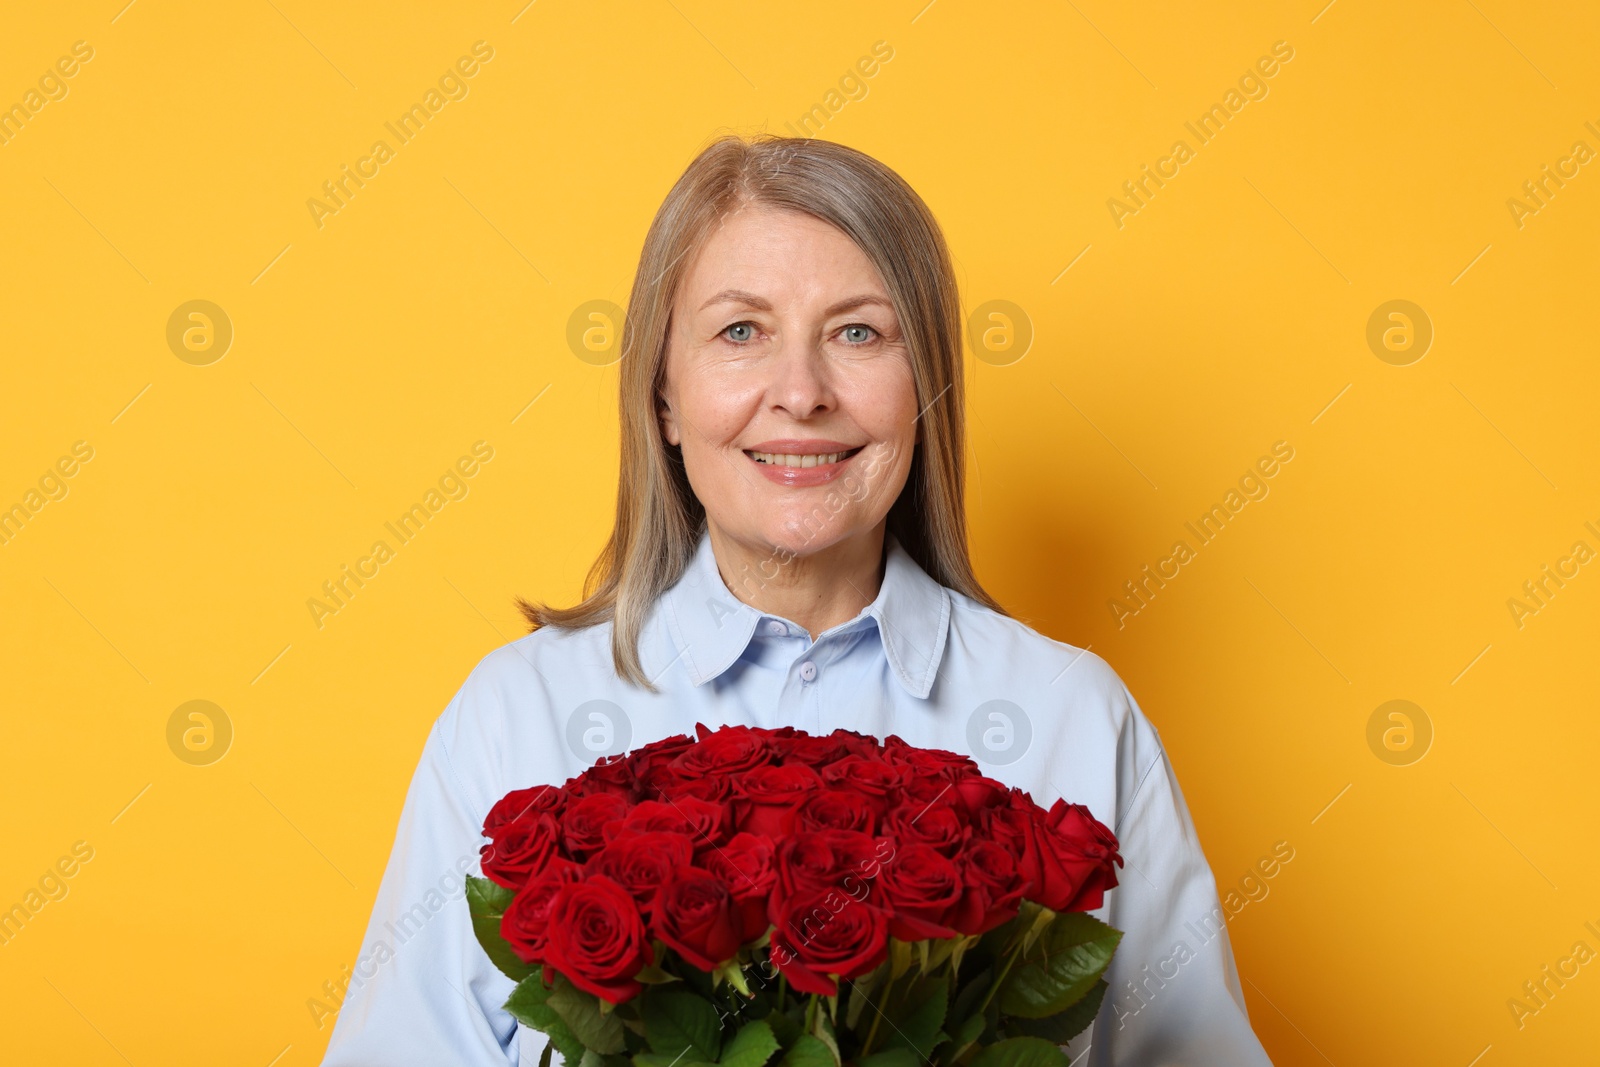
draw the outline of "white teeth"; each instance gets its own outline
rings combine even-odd
[[[749,454],[759,462],[775,465],[797,467],[811,467],[838,462],[846,454],[842,452],[823,454],[809,454],[805,455],[753,452]]]

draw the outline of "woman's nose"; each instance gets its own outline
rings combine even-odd
[[[772,405],[783,409],[796,418],[807,418],[832,407],[833,401],[827,366],[819,343],[807,341],[786,341],[781,344],[772,365],[774,378],[769,384],[769,397]]]

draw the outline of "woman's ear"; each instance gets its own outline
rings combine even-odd
[[[670,402],[664,395],[658,394],[658,417],[663,435],[669,444],[675,446],[681,446],[681,431]]]

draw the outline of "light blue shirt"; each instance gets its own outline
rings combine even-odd
[[[611,658],[609,624],[578,630],[544,628],[490,653],[476,667],[430,731],[404,805],[394,845],[324,1063],[328,1067],[536,1065],[546,1040],[501,1009],[514,984],[493,966],[474,938],[463,893],[463,873],[477,874],[482,821],[492,804],[510,790],[567,780],[602,756],[706,725],[792,726],[817,734],[840,727],[971,755],[989,776],[1026,790],[1046,808],[1058,797],[1084,804],[1117,834],[1126,866],[1096,916],[1125,932],[1106,977],[1110,987],[1094,1025],[1067,1047],[1075,1067],[1174,1064],[1244,1067],[1270,1063],[1250,1027],[1216,886],[1159,735],[1109,664],[1088,651],[1054,641],[933,581],[890,536],[884,578],[877,599],[854,618],[811,639],[804,628],[746,605],[728,592],[705,534],[685,575],[654,604],[639,641],[642,664],[661,692],[652,695],[617,678]]]

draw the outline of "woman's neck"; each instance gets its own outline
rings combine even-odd
[[[877,527],[805,556],[746,543],[724,534],[716,525],[709,526],[711,545],[723,582],[736,598],[764,613],[784,618],[803,626],[812,637],[853,618],[877,598],[884,572],[886,523],[880,522]]]

